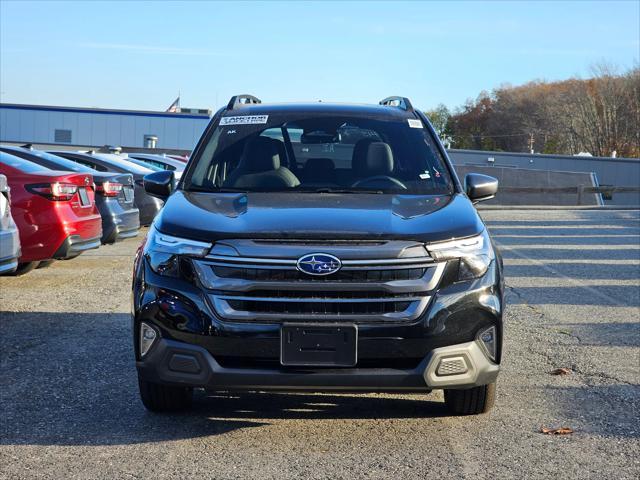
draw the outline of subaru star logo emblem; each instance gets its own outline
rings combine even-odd
[[[297,262],[297,267],[300,271],[310,275],[327,275],[335,273],[340,269],[342,265],[339,259],[332,255],[320,253],[313,254],[308,254],[299,258]]]

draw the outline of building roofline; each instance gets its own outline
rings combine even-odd
[[[160,112],[154,111],[132,110],[105,109],[99,108],[70,107],[41,105],[18,104],[8,103],[0,103],[0,109],[22,110],[43,111],[78,113],[96,114],[117,115],[142,116],[152,117],[175,118],[187,118],[194,119],[209,120],[210,116],[206,114],[199,114],[175,112]]]

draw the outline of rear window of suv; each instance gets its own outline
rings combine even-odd
[[[186,189],[262,191],[335,191],[419,194],[447,194],[453,191],[452,181],[435,140],[419,119],[377,118],[350,116],[333,116],[325,114],[298,115],[295,119],[282,114],[271,116],[235,116],[233,122],[221,122],[208,137],[199,157],[195,158],[185,183]]]

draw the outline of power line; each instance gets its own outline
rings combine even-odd
[[[474,137],[489,138],[508,137],[527,136],[531,135],[528,133],[520,133],[516,134],[498,134],[494,135],[474,134],[467,134],[463,135],[457,134],[450,135],[450,136],[455,137]]]

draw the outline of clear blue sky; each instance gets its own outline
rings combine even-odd
[[[605,59],[625,69],[637,63],[640,56],[640,2],[485,2],[409,3],[389,2],[319,3],[267,2],[251,3],[163,2],[21,2],[0,0],[0,101],[7,102],[94,107],[164,110],[181,91],[182,106],[215,108],[235,93],[252,93],[267,101],[292,101],[309,100],[375,102],[387,95],[405,95],[423,109],[442,103],[454,108],[478,93],[504,83],[519,84],[535,79],[553,80],[588,75],[589,64]]]

